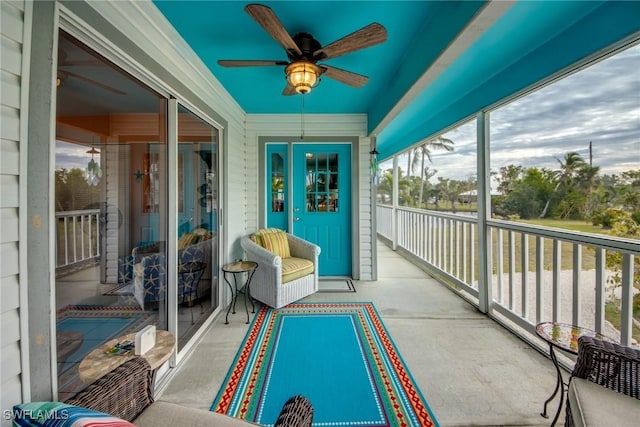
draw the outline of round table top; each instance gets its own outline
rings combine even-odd
[[[109,354],[107,351],[119,343],[126,341],[135,341],[135,333],[131,333],[111,340],[96,348],[82,359],[78,368],[79,376],[84,383],[90,383],[100,378],[114,369],[126,361],[135,357],[144,357],[149,363],[153,370],[159,368],[163,363],[167,361],[175,349],[176,345],[175,336],[170,332],[162,330],[156,330],[156,341],[154,346],[142,356],[136,356],[133,349],[129,352],[125,354]]]
[[[258,263],[253,261],[237,261],[239,262],[228,263],[222,267],[223,272],[238,273],[246,272],[254,269],[258,267]]]
[[[539,336],[550,344],[568,352],[574,354],[578,354],[578,338],[582,336],[587,336],[611,342],[616,342],[604,335],[593,330],[586,328],[569,324],[556,322],[543,322],[536,325],[536,332]]]

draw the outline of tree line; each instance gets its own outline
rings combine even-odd
[[[506,217],[527,219],[538,218],[567,219],[589,221],[594,224],[610,228],[617,222],[624,219],[640,225],[640,169],[625,171],[619,174],[600,174],[600,168],[587,163],[577,152],[569,152],[561,159],[557,159],[559,166],[555,169],[509,165],[501,168],[496,178],[500,195],[491,198],[495,213]]]

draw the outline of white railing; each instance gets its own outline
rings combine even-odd
[[[640,255],[640,241],[571,231],[491,219],[487,221],[487,235],[492,239],[487,255],[491,286],[479,288],[478,254],[486,245],[478,245],[477,218],[467,215],[451,214],[408,208],[377,205],[378,233],[423,262],[434,272],[434,276],[450,286],[471,302],[478,305],[479,291],[487,292],[491,302],[488,314],[511,327],[515,326],[531,337],[535,336],[535,324],[544,321],[557,321],[587,327],[619,340],[623,345],[630,345],[639,337],[638,321],[633,314],[633,296],[640,287],[640,283],[634,283],[634,262]],[[607,257],[612,257],[607,267]]]
[[[71,266],[70,265],[94,259],[100,256],[99,243],[99,221],[100,209],[56,212],[56,255],[56,268]]]

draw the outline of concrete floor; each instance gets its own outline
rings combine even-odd
[[[551,361],[428,276],[421,270],[380,243],[378,249],[378,280],[374,282],[355,282],[357,293],[319,293],[302,300],[312,302],[373,301],[404,360],[441,426],[547,426],[551,422],[540,416],[543,403],[555,386],[555,372]],[[193,407],[209,410],[248,329],[244,319],[244,311],[230,317],[230,325],[224,325],[224,315],[217,318],[185,361],[173,373],[170,381],[157,398]],[[549,409],[553,417],[558,404],[555,400]],[[562,425],[564,418],[563,412],[557,424]]]

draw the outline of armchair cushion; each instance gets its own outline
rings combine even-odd
[[[578,339],[578,357],[571,376],[566,409],[565,426],[636,425],[640,414],[640,350],[587,336],[583,336]]]
[[[283,258],[289,258],[291,254],[287,236],[283,230],[272,228],[259,230],[252,235],[252,240],[259,245],[269,251]]]
[[[310,274],[314,273],[314,265],[312,261],[307,259],[292,257],[288,258],[282,259],[282,284],[287,283]]]
[[[314,272],[313,261],[302,258],[290,257],[282,260],[282,283],[287,283],[305,276]]]
[[[617,427],[636,426],[640,417],[640,402],[634,398],[607,388],[582,378],[574,377],[571,382],[568,391],[568,403],[571,407],[573,425],[577,427],[594,426],[604,426],[608,425]]]

